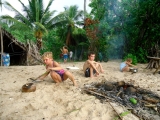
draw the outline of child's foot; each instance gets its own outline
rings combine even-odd
[[[56,86],[59,86],[60,83],[58,82],[56,82]]]
[[[94,77],[98,77],[97,73]]]
[[[73,86],[77,86],[77,83],[75,82],[74,81]]]
[[[104,70],[99,71],[102,73],[104,73]]]

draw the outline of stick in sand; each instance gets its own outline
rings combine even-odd
[[[49,74],[50,71],[46,71],[46,72],[34,79],[33,78],[29,78],[33,81],[35,81],[41,77],[45,75]]]

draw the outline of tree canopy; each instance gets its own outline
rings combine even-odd
[[[65,7],[64,11],[53,17],[55,11],[50,11],[50,7],[53,1],[54,0],[50,0],[46,8],[44,8],[43,0],[28,0],[29,4],[28,6],[24,5],[20,0],[19,1],[23,7],[23,11],[17,11],[12,5],[5,1],[5,6],[14,11],[16,14],[14,18],[10,16],[5,15],[1,16],[1,20],[0,24],[7,29],[7,25],[12,33],[21,39],[21,38],[25,41],[26,39],[35,40],[42,42],[42,37],[44,40],[44,51],[53,51],[58,56],[57,50],[64,45],[68,45],[71,50],[75,49],[80,56],[85,56],[87,52],[83,52],[89,50],[91,46],[95,49],[97,53],[101,52],[105,56],[111,58],[122,59],[128,56],[133,57],[136,61],[144,63],[148,61],[146,56],[150,54],[150,50],[155,44],[159,44],[160,32],[160,0],[136,0],[132,1],[128,0],[92,0],[89,6],[92,8],[90,13],[83,12],[83,10],[78,10],[78,6],[74,5],[67,8]],[[95,24],[89,24],[89,26],[86,26],[85,21],[87,19],[92,21],[99,21]],[[93,32],[92,37],[87,35]],[[84,5],[86,1],[84,0]],[[34,35],[36,39],[33,38]],[[93,36],[95,36],[95,40]]]

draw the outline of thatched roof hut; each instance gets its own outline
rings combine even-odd
[[[2,37],[3,43],[2,41],[3,45],[3,52],[5,53],[9,53],[10,57],[10,65],[31,65],[40,64],[41,60],[40,59],[39,60],[40,56],[39,54],[39,59],[36,55],[35,57],[34,51],[31,49],[31,45],[29,43],[26,45],[20,42],[7,31],[1,28],[2,35],[1,39]],[[35,58],[36,60],[37,58],[36,64],[35,62]],[[0,51],[1,49],[1,44],[0,46]],[[30,59],[34,59],[34,60],[32,60]],[[32,62],[34,61],[34,63]],[[40,62],[37,62],[38,61]]]

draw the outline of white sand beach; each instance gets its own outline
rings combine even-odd
[[[104,69],[104,73],[97,77],[93,79],[84,77],[82,69],[83,65],[83,62],[69,62],[65,64],[64,63],[60,63],[63,68],[70,66],[74,66],[80,68],[78,69],[69,70],[73,74],[78,85],[78,87],[73,86],[71,81],[67,80],[60,84],[61,85],[56,85],[50,76],[46,77],[44,81],[35,83],[36,87],[36,92],[21,93],[21,86],[27,83],[32,82],[29,78],[35,78],[45,72],[45,68],[43,65],[29,66],[18,66],[0,67],[0,112],[0,120],[112,120],[116,117],[116,113],[108,103],[101,103],[100,100],[93,96],[86,94],[82,94],[81,89],[86,84],[99,81],[100,83],[102,80],[109,81],[124,81],[135,85],[152,91],[160,95],[160,74],[157,73],[153,75],[154,70],[144,69],[148,64],[137,64],[138,69],[138,73],[132,74],[129,72],[120,72],[119,67],[121,60],[113,60],[101,63]],[[118,105],[114,103],[111,103],[118,113],[121,113],[127,110],[125,107]],[[129,114],[123,117],[124,120],[139,120],[139,118],[132,114]]]

